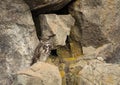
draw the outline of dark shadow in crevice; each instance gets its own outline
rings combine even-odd
[[[47,10],[50,8],[52,9],[50,4],[50,6],[49,5],[43,8],[32,10],[31,11],[34,16],[39,16],[41,14],[51,14],[64,15],[69,14],[69,7],[72,3],[76,1],[77,0],[73,0],[66,5],[60,9],[58,10]],[[53,8],[55,6],[53,5],[52,5]],[[56,7],[56,9],[57,9],[57,8]]]
[[[53,51],[52,49],[50,55],[53,56],[58,56],[57,51],[57,49],[53,49]]]
[[[77,0],[73,0],[70,2],[65,6],[59,10],[55,11],[52,12],[56,14],[59,15],[65,15],[70,14],[69,11],[69,7],[72,3],[76,1]]]
[[[34,17],[35,13],[32,13],[32,17],[34,22],[37,35],[38,39],[40,40],[41,39],[41,35],[42,33],[40,23],[39,16],[35,16]]]
[[[71,37],[67,36],[66,43],[67,48],[70,49],[71,49],[70,46],[70,38]]]

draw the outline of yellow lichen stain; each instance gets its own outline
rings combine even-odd
[[[62,78],[65,77],[65,73],[64,68],[65,70],[65,64],[64,63],[60,63],[59,66],[59,70]]]
[[[70,44],[72,57],[77,58],[81,56],[82,54],[81,49],[78,42],[73,41],[72,40]]]
[[[66,47],[68,46],[60,47],[58,48],[57,51],[58,56],[61,56],[62,57],[64,61],[73,61],[82,56],[81,48],[80,47],[78,42],[72,41],[70,43],[70,48]]]
[[[69,58],[64,58],[65,63],[66,62],[75,61],[77,59],[73,57]]]
[[[61,73],[60,74],[62,78],[65,77],[65,71],[63,70],[59,72]]]
[[[70,48],[72,57],[76,58],[81,57],[82,53],[83,55],[82,48],[80,41],[79,42],[80,38],[81,38],[79,33],[77,32],[76,31],[74,27],[72,28],[71,29],[71,30],[69,38]],[[77,29],[77,31],[78,31],[78,30]]]
[[[63,57],[61,58],[66,58],[71,57],[71,53],[69,48],[66,47],[68,46],[61,46],[63,47],[59,47],[57,50],[58,57],[59,56]]]
[[[66,85],[66,77],[65,68],[65,64],[64,63],[60,63],[59,66],[59,70],[62,80],[62,85]]]

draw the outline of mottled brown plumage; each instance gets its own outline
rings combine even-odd
[[[49,55],[50,55],[51,51],[53,49],[53,41],[52,40],[51,37],[53,37],[53,36],[50,36],[49,39],[41,39],[37,47],[36,48],[34,52],[34,55],[32,59],[32,62],[31,65],[32,65],[38,61],[42,61],[42,62],[45,62]],[[54,35],[55,36],[55,35]]]

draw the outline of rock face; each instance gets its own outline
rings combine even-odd
[[[119,74],[120,70],[120,66],[118,65],[109,64],[101,63],[91,63],[90,65],[86,65],[79,73],[79,81],[78,79],[79,83],[78,85],[119,85],[120,83],[120,77],[119,79],[120,73]]]
[[[119,53],[120,49],[120,46],[119,45],[108,43],[110,44],[106,44],[96,49],[97,48],[89,47],[83,47],[84,55],[84,57],[91,58],[91,59],[94,58],[101,58],[108,63],[116,63],[120,64],[120,56],[119,58],[120,54],[120,51]]]
[[[16,83],[15,81],[13,85],[61,85],[62,83],[60,74],[58,68],[56,66],[41,62],[39,62],[35,64],[29,68],[18,72],[17,74],[17,78]]]
[[[116,59],[115,55],[117,56],[119,56],[119,47],[120,37],[117,37],[120,35],[119,20],[120,14],[119,16],[120,10],[119,12],[120,6],[119,8],[120,1],[118,0],[107,1],[103,0],[95,0],[97,1],[91,0],[76,0],[70,7],[70,12],[74,17],[76,21],[76,26],[78,27],[79,24],[79,31],[81,28],[81,35],[79,35],[81,38],[81,40],[82,46],[87,47],[93,46],[91,47],[96,48],[97,48],[107,44],[112,43],[112,47],[114,48],[114,51],[106,52],[106,53],[108,56],[111,55],[110,52],[112,53],[112,57],[114,57],[116,61],[117,62],[120,58],[118,57]],[[109,49],[108,47],[107,51]],[[116,48],[117,45],[117,50]],[[82,37],[81,36],[82,34]],[[118,54],[115,54],[116,53]]]
[[[90,0],[78,0],[71,6],[70,11],[71,9],[71,13],[75,18],[77,22],[76,23],[80,24],[81,28],[78,28],[82,30],[82,45],[87,47],[89,46],[98,47],[110,41],[106,38],[108,37],[104,35],[102,31],[102,26],[100,25],[102,25],[100,21],[101,20],[100,17],[102,13],[100,13],[103,5],[101,4],[105,2],[106,1],[96,0],[98,1]]]
[[[37,11],[37,13],[40,13],[38,14],[43,13],[49,13],[47,12],[58,10],[62,8],[71,1],[73,0],[23,0],[30,6],[31,10],[40,10],[39,12]]]
[[[62,46],[66,44],[67,35],[68,37],[70,34],[71,27],[74,26],[74,21],[75,23],[74,17],[73,19],[71,15],[61,15],[51,14],[47,14],[45,15],[40,15],[39,20],[40,18],[40,24],[42,32],[42,38],[49,38],[49,36],[55,35],[54,38],[54,42],[55,46],[60,45]]]
[[[109,64],[104,62],[99,59],[89,59],[85,58],[87,59],[83,58],[82,60],[82,58],[76,63],[72,64],[69,66],[69,70],[67,74],[69,73],[71,76],[70,75],[69,79],[72,80],[68,82],[74,83],[72,82],[73,80],[74,82],[75,83],[76,83],[76,85],[119,85],[120,83],[120,77],[119,79],[120,73],[119,74],[120,69],[120,65],[118,64]],[[68,85],[70,85],[69,83]],[[73,85],[74,85],[74,84],[71,84]]]
[[[120,77],[119,79],[120,73],[119,75],[120,67],[119,65],[120,61],[120,46],[119,41],[120,43],[120,37],[117,35],[120,35],[120,31],[119,24],[120,17],[119,13],[120,5],[119,7],[120,1],[118,0],[111,0],[113,1],[107,0],[77,0],[70,6],[69,10],[71,14],[75,19],[76,22],[75,23],[74,30],[78,30],[79,31],[75,31],[75,38],[77,41],[82,43],[84,56],[83,55],[83,59],[80,60],[79,63],[75,64],[77,67],[78,70],[81,66],[82,70],[79,72],[78,85],[119,85],[120,83]],[[114,63],[118,63],[116,64],[108,64],[104,62]],[[76,72],[75,66],[74,68],[75,72]]]
[[[33,21],[32,20],[31,14],[27,5],[21,0],[5,0],[0,2],[0,37],[0,85],[10,85],[11,82],[12,84],[12,74],[13,74],[17,71],[24,68],[29,66],[30,65],[32,56],[35,48],[38,43],[38,39],[37,39],[35,30]]]
[[[0,63],[0,85],[62,85],[60,84],[67,85],[74,85],[72,84],[81,85],[120,85],[120,42],[120,36],[119,38],[120,32],[120,0],[23,0],[2,0],[0,3]],[[51,65],[47,63],[40,62],[41,58],[45,60],[49,56],[46,62],[48,62],[57,65],[59,69],[55,66]],[[30,67],[30,64],[34,61],[33,52],[37,57],[35,61],[38,61],[34,65]],[[36,30],[38,36],[40,40],[39,45],[38,44],[38,40],[36,36]],[[33,16],[36,28],[35,29],[32,17]],[[36,52],[34,51],[37,44],[38,46]],[[26,2],[29,6],[29,7],[24,3]],[[32,14],[31,16],[30,10]]]

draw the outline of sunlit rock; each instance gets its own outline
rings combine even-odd
[[[68,35],[69,37],[70,33],[71,27],[74,26],[74,22],[75,22],[74,18],[70,15],[63,15],[49,14],[42,14],[42,16],[41,14],[39,18],[40,20],[40,24],[42,32],[42,38],[49,38],[49,36],[56,35],[52,38],[54,38],[54,42],[55,46],[59,45],[63,46],[66,45],[66,40]]]
[[[61,85],[62,81],[61,80],[61,76],[57,67],[53,65],[48,64],[48,63],[39,62],[35,64],[29,68],[19,71],[18,71],[16,75],[17,75],[17,78],[15,82],[14,80],[14,85]]]

